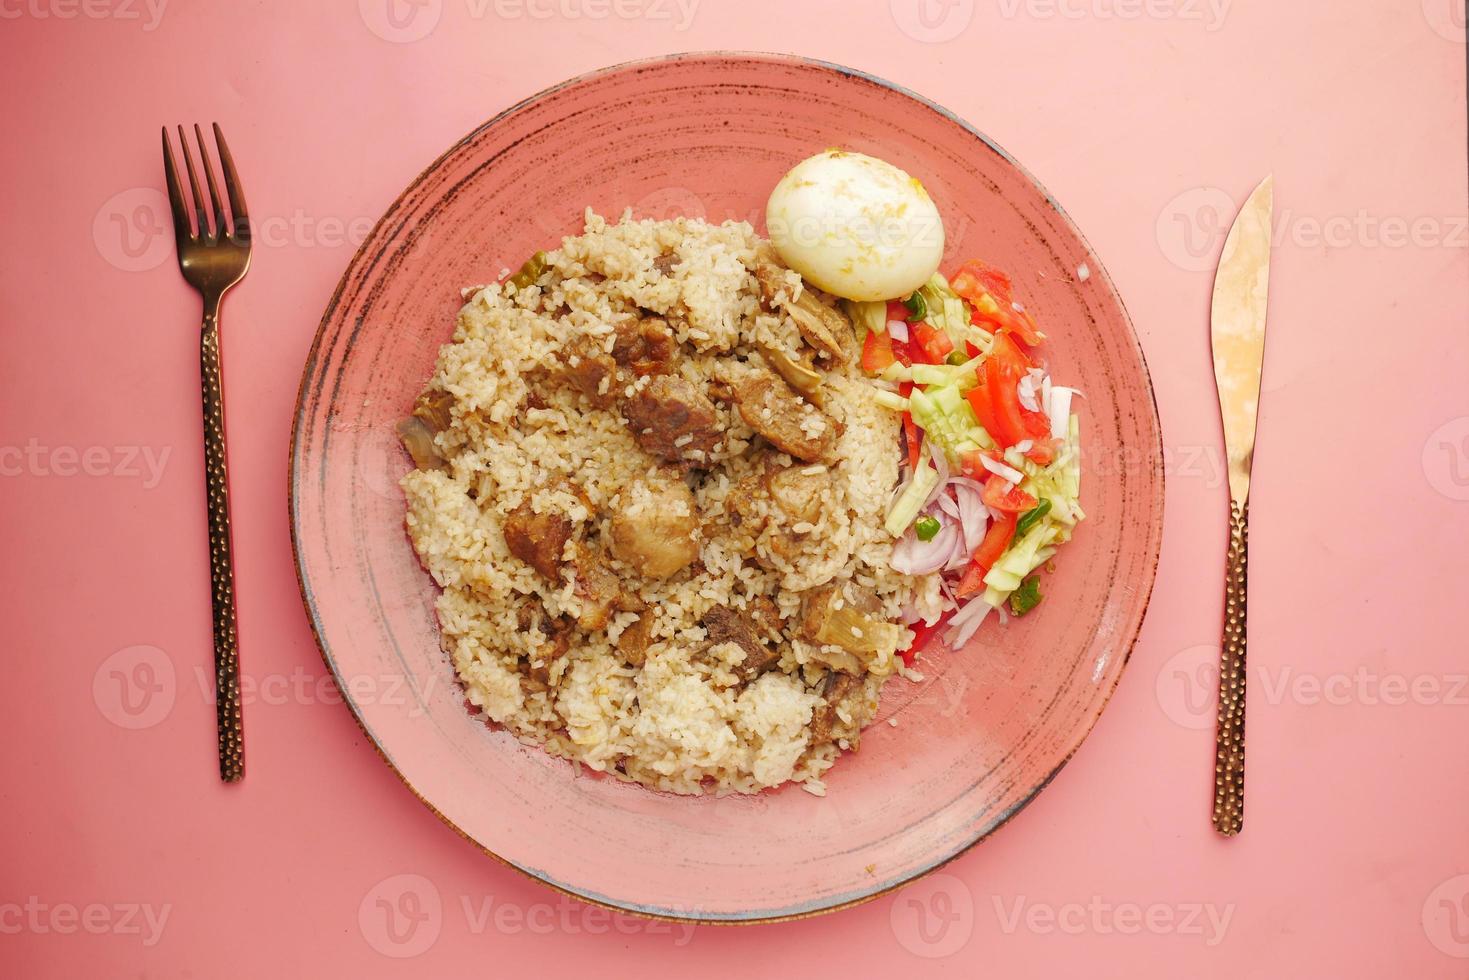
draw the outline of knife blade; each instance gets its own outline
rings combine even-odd
[[[1228,233],[1217,270],[1211,307],[1211,345],[1227,460],[1230,495],[1230,533],[1226,566],[1225,609],[1220,665],[1213,826],[1223,836],[1233,836],[1242,829],[1244,804],[1247,608],[1248,508],[1264,353],[1273,206],[1273,176],[1267,176],[1250,194]]]

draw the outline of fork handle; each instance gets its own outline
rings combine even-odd
[[[218,303],[216,299],[212,310],[206,300],[201,339],[201,367],[214,650],[219,763],[221,780],[235,783],[244,777],[242,715],[226,446]]]
[[[1234,836],[1242,830],[1244,805],[1247,620],[1247,568],[1248,500],[1242,503],[1232,500],[1230,507],[1230,534],[1226,573],[1226,600],[1220,664],[1213,826],[1223,836]]]

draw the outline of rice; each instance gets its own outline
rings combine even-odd
[[[498,282],[469,293],[451,342],[442,348],[425,394],[452,400],[451,422],[433,437],[444,466],[412,470],[404,479],[407,532],[424,566],[442,591],[436,602],[443,644],[470,703],[516,737],[598,771],[674,793],[754,792],[792,780],[821,795],[821,776],[845,748],[856,749],[887,678],[905,669],[891,650],[879,653],[859,676],[844,681],[831,665],[842,649],[812,642],[800,633],[804,596],[836,586],[836,609],[865,591],[877,619],[893,624],[905,609],[936,617],[942,599],[935,576],[907,578],[888,567],[893,544],[882,527],[883,509],[898,479],[898,421],[877,404],[855,365],[827,365],[824,410],[838,431],[829,459],[812,465],[769,447],[729,404],[717,403],[718,442],[695,446],[687,434],[672,440],[683,466],[669,466],[648,453],[607,395],[640,396],[651,378],[624,383],[607,376],[584,391],[562,382],[559,372],[584,365],[572,348],[601,355],[643,317],[666,317],[678,346],[671,372],[710,390],[722,371],[756,364],[758,342],[795,350],[801,339],[789,317],[763,306],[752,267],[766,251],[747,223],[688,220],[608,222],[588,210],[584,232],[546,255],[545,272],[524,288]],[[671,520],[697,559],[666,579],[651,577],[617,555],[617,522],[623,520]],[[514,555],[505,530],[514,513],[556,517],[568,529],[555,581]],[[752,653],[739,642],[716,641],[706,623],[717,606],[750,621],[777,623],[779,660],[760,673],[746,670]],[[824,482],[819,512],[792,519],[764,496],[749,504],[748,491],[777,470]],[[621,604],[596,629],[581,626],[597,613],[577,561],[595,553],[612,574]],[[831,424],[821,411],[803,409],[799,429],[815,439]],[[646,651],[634,658],[629,637],[645,635]],[[903,627],[898,650],[912,641]],[[790,272],[792,294],[804,288]]]

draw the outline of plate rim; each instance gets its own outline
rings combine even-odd
[[[568,897],[616,912],[659,921],[726,926],[755,925],[816,917],[865,904],[929,876],[987,840],[1022,811],[1056,778],[1089,738],[1114,695],[1136,647],[1150,607],[1161,556],[1167,473],[1163,464],[1162,422],[1150,368],[1132,319],[1121,294],[1091,243],[1048,188],[998,143],[950,109],[902,85],[860,69],[808,56],[760,51],[713,49],[681,52],[624,61],[575,75],[518,101],[473,128],[425,166],[390,203],[348,261],[321,316],[302,369],[293,413],[287,472],[287,491],[291,546],[298,589],[317,650],[331,674],[352,717],[377,754],[416,799],[453,832],[487,856],[521,874]],[[300,521],[301,441],[309,384],[320,357],[323,340],[354,269],[392,216],[441,164],[489,129],[527,107],[568,88],[590,82],[607,75],[691,60],[731,60],[764,62],[816,69],[851,77],[897,93],[941,115],[995,152],[1032,185],[1096,262],[1091,274],[1106,286],[1117,303],[1142,372],[1157,441],[1153,455],[1157,491],[1147,532],[1152,547],[1139,614],[1126,639],[1121,662],[1095,713],[1063,758],[1019,801],[982,825],[969,839],[935,862],[855,897],[809,908],[796,907],[771,914],[707,916],[617,901],[578,890],[500,855],[466,832],[423,795],[394,761],[364,720],[349,692],[323,634],[323,626],[303,559],[299,533]]]

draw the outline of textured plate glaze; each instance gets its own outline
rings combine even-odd
[[[995,145],[941,108],[879,80],[831,65],[776,56],[701,53],[617,67],[566,83],[512,108],[466,137],[424,172],[390,209],[355,256],[324,316],[303,377],[294,433],[290,482],[293,533],[302,595],[322,650],[362,727],[411,789],[444,820],[488,853],[569,894],[640,913],[719,921],[756,921],[804,915],[862,901],[926,873],[980,840],[1023,807],[1076,751],[1113,691],[1146,612],[1160,543],[1163,492],[1159,428],[1144,360],[1119,299],[1096,256],[1046,192]],[[410,465],[392,435],[451,332],[462,286],[486,282],[579,228],[585,204],[611,216],[630,206],[641,216],[760,219],[769,188],[794,161],[835,144],[898,162],[924,182],[942,209],[949,237],[946,267],[979,255],[1013,272],[1018,292],[1053,338],[1047,349],[1056,376],[1082,388],[1085,523],[1046,583],[1047,599],[1037,612],[1001,631],[991,623],[962,653],[934,652],[922,660],[926,683],[892,682],[858,753],[837,762],[824,800],[792,787],[754,797],[679,799],[575,769],[471,718],[438,641],[432,586],[403,534],[403,498],[395,483]],[[406,675],[407,697],[374,697]]]

